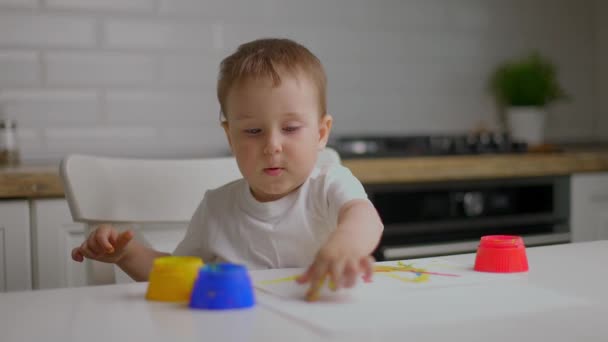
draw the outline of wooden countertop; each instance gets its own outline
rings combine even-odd
[[[466,156],[398,158],[358,159],[347,159],[342,162],[362,182],[368,184],[397,183],[413,183],[464,180],[508,178],[546,176],[591,172],[608,172],[608,149],[598,149],[600,150],[557,153],[535,153],[515,155],[488,155]],[[0,168],[0,198],[26,198],[59,197],[64,196],[58,165],[25,165],[16,167]]]
[[[608,151],[600,151],[597,152],[538,153],[515,155],[487,155],[465,156],[431,157],[400,158],[360,159],[343,160],[343,164],[350,169],[361,182],[368,184],[395,183],[412,183],[463,180],[528,177],[559,175],[566,175],[585,172],[601,172],[608,171]]]
[[[9,198],[33,198],[56,197],[63,197],[64,193],[62,183],[59,174],[59,165],[24,165],[15,167],[4,167],[0,168],[0,198],[6,199]]]

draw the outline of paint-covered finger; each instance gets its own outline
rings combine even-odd
[[[318,299],[328,271],[328,264],[324,261],[318,261],[313,264],[310,276],[310,285],[309,289],[306,294],[306,301],[315,301]]]
[[[325,282],[326,276],[324,276],[319,279],[311,281],[311,285],[309,289],[306,294],[306,298],[305,299],[310,302],[318,300]]]
[[[316,261],[313,265],[310,276],[310,283],[317,282],[322,278],[325,277],[328,272],[328,266],[327,262],[323,261]]]

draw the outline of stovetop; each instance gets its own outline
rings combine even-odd
[[[447,135],[388,136],[366,136],[360,135],[340,136],[329,145],[339,153],[342,158],[402,157],[425,156],[469,155],[488,154],[526,153],[529,149],[526,143],[515,141],[507,134],[501,133],[477,133],[475,134]]]

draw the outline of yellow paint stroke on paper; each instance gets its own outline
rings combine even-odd
[[[276,279],[266,280],[258,282],[259,285],[271,285],[280,283],[287,282],[295,281],[299,276],[300,275],[292,275],[294,276],[290,276]],[[335,284],[331,281],[330,280],[328,285],[333,291],[336,287]]]
[[[279,284],[279,283],[295,281],[298,277],[300,275],[292,275],[294,276],[290,276],[276,279],[261,281],[257,284],[264,285],[268,285]]]
[[[406,264],[399,261],[396,266],[390,266],[382,265],[374,266],[374,273],[382,273],[390,277],[401,281],[417,283],[429,281],[430,275],[426,270],[421,268],[415,268],[410,264]],[[416,278],[405,277],[395,274],[395,272],[412,272],[416,274]]]
[[[428,281],[430,277],[433,273],[427,272],[426,269],[413,267],[413,264],[406,264],[400,261],[398,261],[397,266],[379,265],[374,266],[374,273],[381,273],[396,279],[407,282],[423,282]],[[261,281],[257,284],[264,285],[270,285],[294,281],[300,276],[298,275],[291,276],[275,279]],[[393,273],[397,272],[409,272],[416,273],[418,277],[414,278],[403,277]],[[331,282],[327,285],[333,290],[336,286]]]

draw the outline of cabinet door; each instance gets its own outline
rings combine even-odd
[[[33,201],[32,208],[34,220],[33,228],[34,234],[35,262],[35,280],[36,288],[42,289],[51,288],[82,286],[86,285],[85,264],[74,262],[71,258],[71,252],[72,248],[81,244],[84,238],[84,224],[74,223],[65,199],[42,199]]]
[[[599,240],[600,239],[608,239],[608,173],[595,173],[591,174],[576,174],[571,177],[571,220],[572,242]]]
[[[31,258],[30,245],[30,230],[29,207],[27,201],[0,201],[0,292],[7,291],[27,290],[32,288]]]

